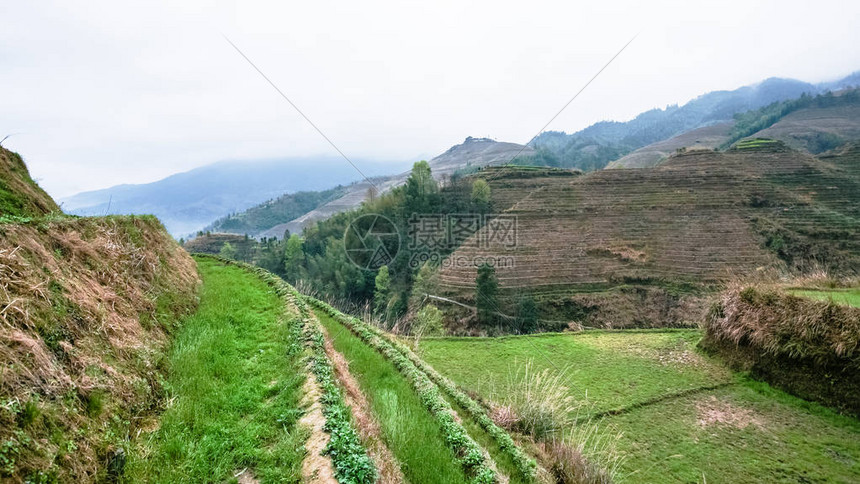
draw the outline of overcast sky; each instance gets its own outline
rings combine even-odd
[[[693,2],[523,1],[270,2],[256,1],[32,1],[5,1],[0,6],[0,137],[14,133],[3,145],[24,155],[34,176],[55,197],[117,184],[148,182],[215,161],[334,153],[332,149],[221,37],[226,33],[349,157],[398,160],[432,157],[471,135],[525,143],[634,35],[640,35],[548,128],[573,132],[601,119],[626,120],[647,109],[687,101],[706,91],[734,88],[778,75],[813,82],[836,79],[860,68],[860,1]]]

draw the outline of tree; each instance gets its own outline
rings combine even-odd
[[[523,334],[533,333],[537,328],[538,313],[534,298],[530,296],[523,296],[519,301],[517,315],[517,321],[518,331]]]
[[[293,234],[287,240],[284,252],[284,267],[286,278],[289,280],[294,281],[298,279],[299,273],[304,257],[301,238],[297,235]]]
[[[498,319],[497,315],[498,309],[498,281],[495,272],[495,268],[487,263],[478,266],[476,282],[476,302],[478,322],[485,326],[490,326],[496,323]]]
[[[374,314],[378,316],[383,316],[388,302],[390,290],[390,279],[388,266],[382,266],[379,270],[375,280],[374,305]]]
[[[366,194],[366,201],[370,203],[373,203],[376,199],[378,195],[378,189],[374,186],[372,185],[367,189]]]
[[[230,242],[225,242],[221,248],[219,252],[220,256],[226,259],[230,259],[234,260],[236,259],[237,251]]]
[[[414,213],[421,214],[433,213],[433,208],[438,205],[440,199],[438,186],[432,175],[431,169],[428,162],[422,160],[414,164],[410,175],[404,188],[405,198],[404,202],[405,216],[408,217]]]
[[[471,200],[477,211],[483,213],[488,211],[491,203],[491,192],[490,185],[483,179],[478,178],[472,185]]]
[[[437,293],[438,285],[438,281],[437,274],[434,268],[429,262],[425,262],[419,270],[414,280],[412,290],[412,294],[409,302],[411,307],[415,308],[419,306],[427,295],[433,295]]]

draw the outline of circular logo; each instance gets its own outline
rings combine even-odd
[[[370,270],[376,270],[394,260],[400,248],[400,234],[395,224],[385,216],[377,214],[365,214],[356,218],[347,226],[343,240],[347,256],[353,264],[363,269]]]

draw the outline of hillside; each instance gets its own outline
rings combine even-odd
[[[250,208],[242,212],[229,215],[214,222],[203,229],[203,231],[220,232],[226,232],[254,236],[265,230],[270,229],[280,224],[284,220],[291,220],[337,198],[341,197],[348,187],[338,186],[327,190],[317,191],[302,191],[286,194]],[[283,231],[280,236],[275,236],[283,239]]]
[[[626,154],[645,146],[675,137],[692,130],[732,121],[735,114],[753,110],[776,102],[797,98],[804,94],[817,94],[830,90],[836,90],[858,85],[856,73],[840,80],[816,85],[790,79],[771,78],[757,84],[743,87],[730,91],[716,91],[704,94],[681,106],[673,105],[663,109],[655,109],[642,113],[632,120],[627,122],[601,121],[573,134],[561,132],[545,132],[530,142],[530,146],[547,152],[546,157],[552,158],[554,166],[587,169],[599,169]],[[635,164],[639,164],[644,160],[637,155]]]
[[[490,139],[468,137],[464,142],[451,148],[429,161],[434,177],[440,180],[451,177],[459,170],[473,169],[492,164],[508,163],[519,154],[526,156],[533,153],[532,149],[515,143],[499,142]],[[299,234],[303,228],[319,220],[325,219],[335,214],[347,211],[357,207],[368,198],[368,192],[372,187],[366,180],[347,187],[347,192],[342,196],[299,217],[274,226],[258,235],[266,237],[282,237],[285,230]],[[405,183],[409,172],[405,172],[397,175],[372,179],[374,191],[381,194]]]
[[[218,255],[225,243],[230,243],[237,251],[236,258],[239,260],[246,260],[248,254],[253,248],[253,240],[243,235],[228,233],[209,233],[207,232],[185,242],[183,246],[189,253],[197,253]]]
[[[338,185],[349,183],[361,177],[339,157],[327,156],[311,158],[293,158],[270,160],[219,162],[174,175],[155,182],[137,185],[122,185],[72,196],[60,200],[65,211],[79,215],[136,214],[154,214],[163,222],[170,233],[177,237],[190,235],[220,218],[292,192],[330,189]],[[372,175],[387,173],[406,166],[377,163],[365,160],[356,160],[367,174]]]
[[[736,114],[733,121],[690,131],[670,139],[646,146],[608,164],[606,168],[639,168],[657,165],[678,149],[709,149],[728,146],[743,138],[764,138],[780,140],[793,149],[817,154],[860,139],[860,91],[852,88],[817,96],[806,96],[771,104],[755,110]]]
[[[754,136],[781,140],[794,149],[806,151],[815,154],[834,148],[848,141],[860,140],[860,102],[853,105],[840,106],[827,108],[810,108],[797,111],[787,115],[771,126],[754,134]]]
[[[179,318],[194,307],[198,278],[194,263],[153,216],[114,216],[98,218],[75,218],[59,215],[56,204],[32,183],[18,154],[3,151],[2,184],[19,203],[18,219],[0,221],[0,368],[0,443],[0,476],[6,482],[91,482],[108,480],[111,468],[125,459],[122,437],[138,431],[158,405],[163,391],[160,375],[163,355]],[[8,170],[10,158],[16,163]]]
[[[760,141],[743,144],[728,152],[692,151],[674,155],[657,167],[638,170],[605,170],[570,179],[545,179],[538,188],[520,194],[503,214],[518,217],[517,246],[508,249],[499,244],[483,248],[467,243],[451,256],[472,260],[486,256],[507,257],[511,260],[495,271],[506,295],[529,294],[537,297],[543,320],[578,321],[585,325],[638,326],[662,325],[694,320],[702,309],[701,291],[730,278],[768,269],[802,271],[823,267],[837,273],[855,272],[860,265],[860,188],[856,147],[822,159],[791,150],[779,142]],[[476,267],[442,266],[441,283],[448,295],[462,301],[473,301]],[[493,188],[500,184],[488,171],[484,173]],[[502,298],[509,302],[501,309],[511,315],[511,298]],[[507,202],[498,200],[497,209]]]
[[[727,141],[732,122],[726,122],[691,130],[669,139],[650,144],[609,163],[606,167],[607,169],[622,168],[642,168],[656,165],[683,147],[691,150],[704,149],[712,149],[718,147]]]
[[[29,172],[20,155],[0,147],[0,220],[4,217],[29,217],[45,215],[51,213],[60,213],[60,209],[47,193],[36,184],[30,176]]]

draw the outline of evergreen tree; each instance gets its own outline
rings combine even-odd
[[[284,269],[287,280],[294,281],[299,279],[300,269],[304,259],[304,255],[302,245],[302,241],[298,235],[293,234],[287,240],[284,252]]]
[[[538,314],[536,304],[534,298],[530,296],[523,296],[519,301],[517,315],[517,321],[518,331],[523,334],[531,333],[537,330]]]
[[[491,192],[490,185],[483,179],[476,179],[472,185],[471,200],[474,208],[477,212],[482,213],[488,212],[491,204]]]
[[[388,266],[382,266],[377,273],[375,280],[374,305],[374,314],[378,316],[383,316],[389,299],[390,287],[390,280]]]
[[[476,302],[478,322],[485,326],[490,326],[498,322],[498,317],[498,281],[495,272],[495,268],[487,262],[478,267],[476,282]]]
[[[412,214],[429,214],[434,212],[434,208],[438,206],[440,201],[438,185],[432,175],[431,169],[428,162],[422,160],[414,164],[409,178],[408,178],[404,188],[404,219],[408,219]]]

